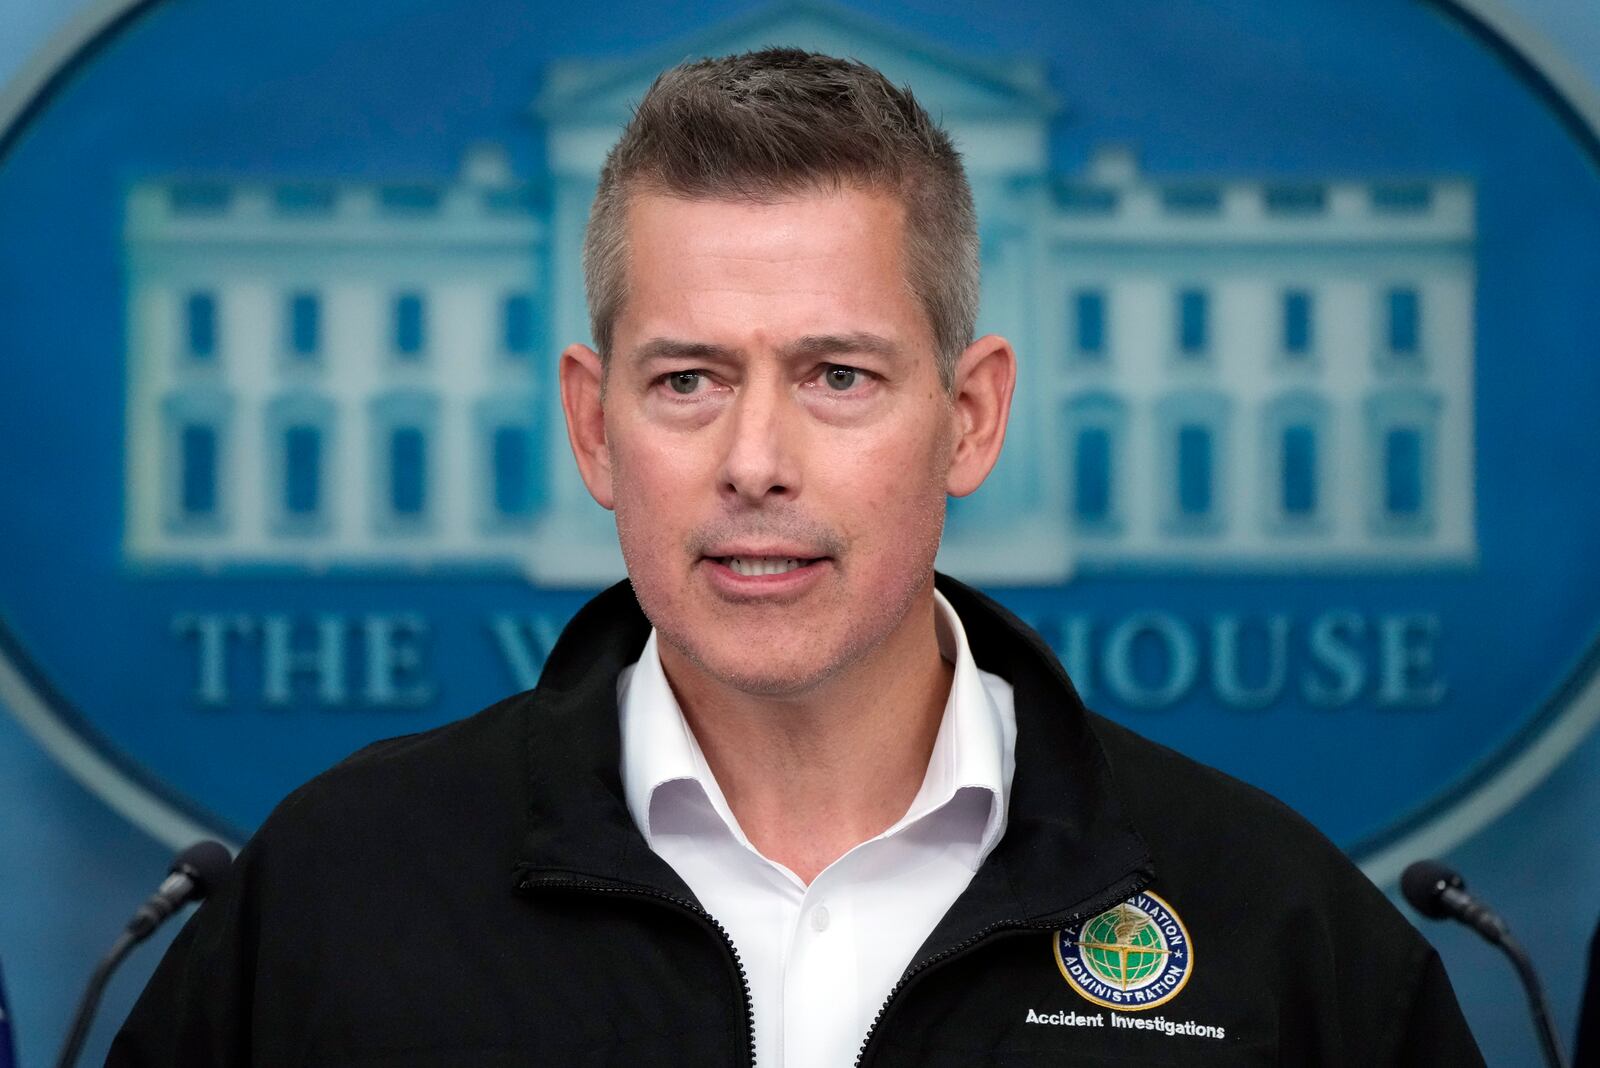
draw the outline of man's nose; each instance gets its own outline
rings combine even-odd
[[[735,401],[726,430],[728,435],[720,479],[722,493],[738,497],[748,504],[759,504],[773,496],[791,497],[799,491],[798,459],[793,439],[797,413],[793,411],[794,402],[782,383],[754,381],[746,384]]]

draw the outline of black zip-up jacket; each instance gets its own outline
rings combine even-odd
[[[749,1065],[752,1055],[751,1002],[735,947],[673,870],[647,847],[624,804],[615,680],[640,655],[649,627],[625,582],[597,596],[567,626],[536,689],[437,730],[374,744],[291,794],[260,828],[224,883],[181,931],[112,1047],[111,1065]],[[1468,1066],[1482,1063],[1436,953],[1334,845],[1276,800],[1086,711],[1052,653],[1032,631],[990,600],[941,576],[937,582],[962,619],[976,663],[1013,684],[1018,728],[1007,832],[928,938],[864,1038],[858,1063],[876,1066],[1195,1065]],[[1098,1004],[1067,979],[1069,959],[1097,937],[1122,981],[1085,987],[1113,1004]],[[1155,1007],[1112,1007],[1152,966],[1175,994]],[[1099,916],[1132,897],[1157,927]]]

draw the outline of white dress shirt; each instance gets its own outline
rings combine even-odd
[[[740,828],[666,680],[653,630],[638,662],[623,670],[618,680],[624,790],[631,815],[654,852],[666,860],[725,929],[739,952],[753,999],[757,1065],[787,1068],[839,1068],[853,1063],[870,1026],[904,969],[1003,833],[1014,763],[1015,720],[1012,689],[1002,678],[976,668],[960,621],[944,596],[934,592],[941,654],[955,666],[952,685],[923,782],[905,815],[887,830],[836,859],[807,886],[791,870],[759,853]]]

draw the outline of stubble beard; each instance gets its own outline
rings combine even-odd
[[[771,700],[798,699],[845,675],[877,651],[895,635],[932,582],[934,562],[942,534],[946,503],[942,495],[928,501],[916,518],[917,533],[904,547],[906,566],[889,569],[898,581],[886,588],[877,584],[862,591],[857,603],[848,603],[837,593],[830,615],[840,624],[831,634],[812,629],[786,636],[789,655],[774,656],[764,643],[748,639],[765,625],[735,605],[713,603],[712,618],[696,620],[694,576],[675,592],[671,575],[663,582],[656,581],[661,545],[651,545],[648,533],[641,540],[629,509],[617,509],[618,535],[635,595],[661,641],[706,678],[731,691]],[[848,588],[849,568],[855,564],[842,540],[834,538],[827,546],[835,551],[829,566],[840,569],[840,592]],[[700,546],[709,539],[699,531],[686,546],[672,550],[684,553],[691,569],[700,566]],[[765,610],[782,629],[785,606],[772,605]],[[762,522],[761,533],[782,533],[784,522]],[[818,537],[816,527],[801,525],[814,538]]]

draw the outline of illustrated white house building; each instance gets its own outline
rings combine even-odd
[[[135,566],[338,568],[513,568],[541,584],[591,586],[622,574],[611,519],[588,498],[567,449],[554,376],[560,345],[589,335],[580,268],[581,235],[604,153],[655,73],[690,54],[722,54],[779,42],[858,57],[913,88],[963,148],[982,223],[984,301],[978,331],[1005,333],[1020,353],[1019,381],[1004,458],[983,490],[953,505],[941,564],[975,582],[1045,584],[1101,568],[1305,569],[1466,564],[1475,560],[1473,401],[1475,210],[1473,186],[1461,179],[1143,175],[1130,148],[1101,146],[1078,173],[1052,172],[1048,149],[1057,108],[1039,63],[978,64],[842,9],[802,4],[769,9],[643,58],[555,63],[533,108],[543,125],[547,174],[517,177],[494,145],[471,148],[458,175],[429,181],[159,179],[138,183],[127,195],[128,370],[125,556]]]

